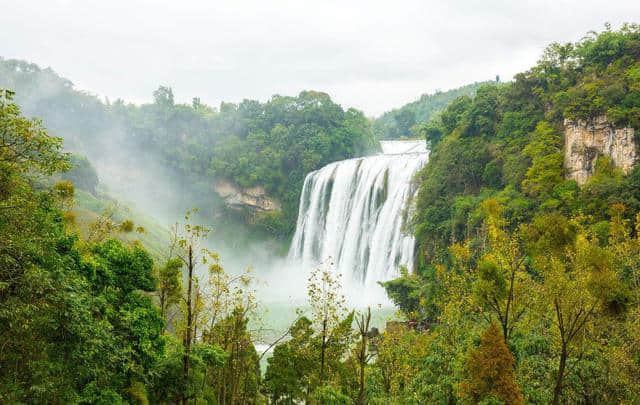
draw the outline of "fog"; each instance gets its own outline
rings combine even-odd
[[[282,259],[274,253],[276,249],[276,241],[246,242],[247,231],[238,224],[232,231],[226,229],[222,237],[222,225],[217,220],[222,214],[223,203],[213,190],[213,179],[209,183],[179,176],[175,171],[163,165],[130,140],[120,129],[113,128],[98,137],[104,140],[97,149],[83,148],[79,152],[87,155],[97,171],[101,183],[108,195],[120,201],[133,210],[149,217],[169,231],[176,224],[185,224],[185,212],[195,209],[199,211],[189,220],[194,224],[203,225],[211,231],[203,246],[220,254],[223,266],[229,271],[236,274],[252,266],[259,275],[272,267]],[[234,237],[226,236],[235,233]]]
[[[188,187],[189,179],[180,178],[171,170],[159,164],[132,143],[116,128],[100,137],[109,140],[97,150],[84,150],[96,167],[102,184],[108,191],[109,195],[118,199],[136,211],[144,213],[168,229],[176,223],[184,223],[184,213],[193,208],[199,208],[203,213],[207,207],[194,207],[192,197],[193,189]],[[321,262],[311,268],[291,261],[277,253],[278,243],[268,240],[247,242],[242,236],[231,238],[220,237],[216,218],[196,214],[191,221],[210,228],[210,235],[201,245],[220,254],[221,265],[232,274],[240,274],[248,269],[253,279],[253,286],[260,301],[264,303],[293,308],[306,306],[307,293],[306,287],[311,270],[326,268]],[[342,291],[350,307],[364,307],[368,305],[390,307],[391,303],[382,287],[378,285],[370,285],[366,287],[345,273],[341,278]],[[211,190],[209,194],[211,204],[221,208],[218,196]],[[206,281],[207,275],[204,267],[199,270],[199,278]],[[241,234],[248,231],[239,227],[235,231]],[[199,187],[212,187],[205,184]]]
[[[149,157],[135,145],[128,141],[119,130],[114,128],[102,137],[111,140],[102,145],[98,150],[84,150],[98,171],[100,182],[110,196],[115,198],[136,212],[143,213],[165,228],[169,240],[171,229],[175,224],[185,224],[184,213],[196,207],[200,211],[191,218],[190,222],[207,227],[210,231],[209,236],[201,242],[201,246],[219,254],[221,263],[227,272],[238,275],[249,269],[253,280],[251,288],[255,289],[260,301],[295,307],[304,305],[306,297],[306,284],[308,273],[304,272],[287,262],[286,258],[276,255],[277,243],[269,240],[247,242],[244,234],[248,231],[238,226],[235,230],[238,234],[235,238],[221,237],[218,222],[215,217],[204,214],[221,209],[221,202],[211,188],[211,184],[198,185],[211,189],[204,194],[209,194],[213,207],[196,206],[193,199],[193,188],[189,187],[191,180],[178,177],[174,171],[163,166]],[[205,285],[208,277],[206,267],[201,265],[198,270],[198,275]]]
[[[193,191],[186,185],[188,180],[179,178],[170,170],[145,156],[144,152],[127,142],[125,138],[113,136],[113,132],[108,138],[113,140],[100,149],[100,154],[88,152],[97,169],[101,182],[111,196],[115,197],[136,211],[144,213],[168,229],[176,223],[184,223],[184,213],[193,208],[203,209],[207,207],[194,207],[190,195]],[[306,285],[312,269],[290,261],[277,253],[278,243],[269,240],[246,242],[243,237],[227,238],[219,236],[215,218],[204,215],[195,215],[192,222],[206,226],[211,230],[209,237],[202,243],[203,247],[220,254],[221,263],[225,270],[233,274],[239,274],[249,269],[258,298],[264,303],[288,306],[292,308],[305,306],[307,297]],[[380,285],[371,285],[366,288],[359,282],[350,279],[348,275],[343,275],[341,280],[342,290],[350,307],[361,307],[372,305],[390,307],[391,303]],[[214,192],[210,191],[211,203],[215,206],[220,200]],[[201,267],[199,276],[203,280],[207,279],[206,269]],[[242,233],[247,231],[238,227],[237,232]],[[323,268],[323,264],[319,263],[314,268]]]
[[[132,123],[121,122],[122,116],[113,113],[113,109],[94,97],[81,94],[53,73],[23,66],[15,67],[0,64],[0,86],[16,89],[16,100],[26,116],[41,118],[49,133],[63,138],[65,150],[86,156],[96,169],[99,180],[98,197],[103,200],[115,199],[123,207],[129,210],[130,218],[144,225],[148,223],[157,225],[160,229],[147,230],[163,234],[156,250],[160,250],[159,263],[168,258],[161,253],[169,250],[170,230],[176,223],[184,223],[184,213],[196,207],[200,211],[190,219],[191,223],[202,225],[210,229],[209,237],[203,242],[203,247],[218,253],[225,270],[232,274],[239,274],[249,268],[255,281],[254,286],[261,301],[289,308],[304,306],[306,301],[306,286],[310,269],[290,262],[285,258],[288,241],[252,237],[252,230],[241,223],[228,220],[223,201],[213,190],[213,176],[182,174],[162,160],[157,151],[145,148],[130,127]],[[389,303],[379,285],[362,295],[358,285],[346,285],[344,291],[353,306],[368,303]],[[198,274],[206,286],[207,275],[204,266]],[[148,111],[147,119],[154,116]]]

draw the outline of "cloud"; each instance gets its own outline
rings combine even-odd
[[[78,88],[111,98],[121,97],[134,102],[149,101],[153,90],[160,84],[172,86],[178,100],[189,101],[194,95],[215,106],[221,101],[240,101],[245,98],[267,99],[273,94],[295,94],[304,89],[326,90],[341,104],[362,109],[369,115],[375,115],[414,99],[424,92],[455,87],[469,82],[494,78],[498,73],[504,80],[534,64],[545,46],[552,41],[575,41],[591,29],[600,29],[607,20],[615,26],[640,19],[640,10],[634,1],[538,1],[534,2],[494,1],[283,1],[172,1],[128,0],[96,1],[90,0],[26,1],[0,0],[0,33],[4,39],[1,56],[25,59],[52,68],[75,83]]]

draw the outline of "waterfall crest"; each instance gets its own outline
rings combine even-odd
[[[288,257],[291,262],[300,263],[305,270],[329,263],[336,273],[343,274],[343,281],[353,285],[368,286],[397,277],[399,268],[403,265],[412,268],[414,253],[414,237],[402,231],[403,219],[414,191],[411,184],[412,177],[427,162],[428,154],[423,148],[419,153],[402,153],[403,149],[398,140],[392,147],[382,149],[391,152],[378,155],[335,162],[307,175],[301,195],[296,229]],[[409,141],[403,150],[415,150],[417,141]]]

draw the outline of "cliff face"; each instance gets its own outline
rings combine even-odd
[[[609,156],[615,166],[621,168],[625,173],[629,172],[637,160],[636,145],[633,128],[615,128],[602,116],[589,122],[565,120],[564,126],[565,146],[565,159],[566,177],[574,180],[582,186],[594,172],[594,166],[597,158],[604,155]]]
[[[214,185],[214,191],[223,198],[227,206],[234,209],[247,209],[253,211],[271,211],[280,210],[281,206],[279,202],[266,196],[265,190],[261,187],[241,188],[236,186],[225,180],[218,180]]]

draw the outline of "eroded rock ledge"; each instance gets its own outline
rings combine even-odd
[[[280,202],[268,197],[264,188],[259,186],[248,188],[241,188],[225,180],[217,180],[214,185],[215,192],[223,198],[226,205],[233,209],[257,211],[263,212],[281,210]]]
[[[596,159],[600,156],[609,156],[616,167],[620,168],[627,174],[638,160],[634,128],[616,128],[602,116],[589,121],[574,121],[566,119],[564,123],[565,157],[564,161],[566,170],[566,178],[575,180],[582,186],[594,173]]]

